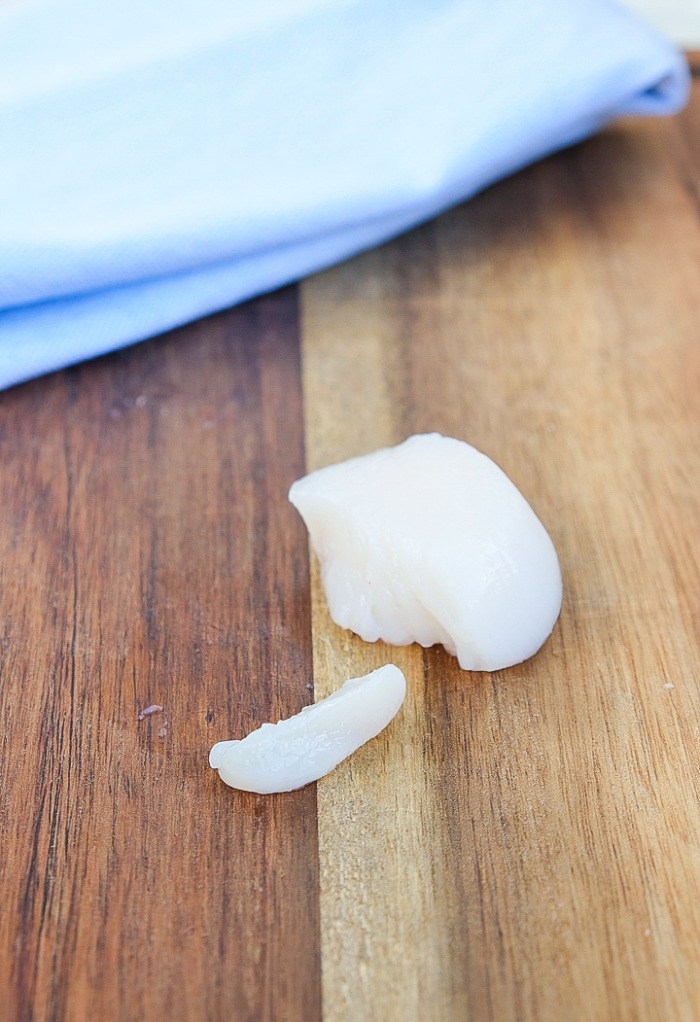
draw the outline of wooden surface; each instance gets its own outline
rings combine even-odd
[[[700,173],[700,90],[689,109],[675,120],[626,123],[503,182],[475,200],[386,246],[303,283],[152,342],[0,394],[1,527],[0,987],[4,1019],[20,1022],[96,1019],[248,1022],[682,1020],[700,1019]],[[309,469],[431,428],[462,437],[491,455],[520,487],[550,530],[560,555],[566,588],[562,616],[550,641],[533,661],[494,675],[462,673],[443,651],[367,645],[330,623],[300,521],[285,498],[290,481]],[[210,744],[276,718],[391,658],[407,672],[408,701],[390,729],[322,782],[292,795],[261,797],[231,791],[206,765]]]

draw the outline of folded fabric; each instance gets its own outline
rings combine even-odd
[[[227,0],[124,0],[118,5],[93,0],[39,1],[0,6],[0,386],[5,386],[156,334],[281,285],[377,244],[449,207],[536,158],[581,139],[619,115],[674,113],[687,97],[688,72],[681,56],[631,13],[604,0],[258,0],[249,6]]]

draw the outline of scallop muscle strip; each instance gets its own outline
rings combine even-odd
[[[298,714],[275,724],[266,723],[243,739],[219,742],[211,749],[209,761],[224,782],[234,788],[260,793],[291,791],[319,779],[387,726],[401,707],[406,691],[405,675],[395,666],[388,664],[363,677],[348,680],[342,687],[326,699],[306,707]]]

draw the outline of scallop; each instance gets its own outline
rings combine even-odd
[[[400,444],[314,471],[293,484],[288,497],[304,519],[320,565],[325,594],[333,621],[371,642],[381,639],[396,646],[416,642],[425,647],[440,644],[457,658],[462,669],[494,671],[522,662],[538,651],[552,631],[562,606],[562,580],[557,554],[548,532],[517,488],[491,459],[461,440],[434,433],[413,436]]]
[[[394,664],[387,664],[365,676],[348,680],[336,692],[317,703],[305,707],[296,715],[275,724],[266,723],[240,740],[220,741],[210,751],[209,762],[225,783],[234,788],[263,794],[292,791],[320,778],[385,728],[399,711],[405,697],[406,685],[403,673]]]

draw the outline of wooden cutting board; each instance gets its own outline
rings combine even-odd
[[[306,282],[121,353],[0,394],[0,715],[0,989],[7,1020],[239,1020],[243,1022],[691,1020],[700,1018],[700,97],[697,84],[692,106],[675,120],[625,123],[525,171],[401,239]],[[443,651],[368,645],[332,625],[301,524],[285,493],[302,472],[430,429],[464,438],[492,456],[521,488],[554,537],[566,582],[563,612],[550,642],[527,664],[491,675],[463,673]],[[262,797],[228,790],[206,764],[210,744],[276,719],[391,658],[406,672],[410,692],[392,727],[322,782],[291,795]]]

